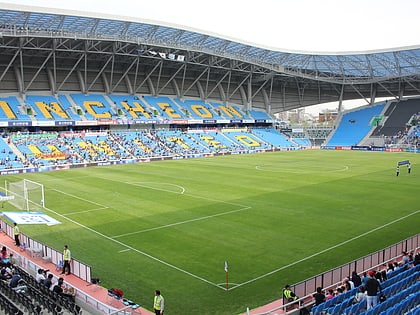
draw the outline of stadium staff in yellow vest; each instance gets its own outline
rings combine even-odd
[[[71,273],[71,269],[70,265],[71,261],[71,254],[70,250],[69,250],[67,245],[64,246],[63,255],[63,266],[61,274],[64,274],[66,271],[67,269],[67,275],[70,275]]]
[[[160,290],[156,290],[155,292],[154,303],[154,310],[156,315],[163,315],[164,311],[164,297],[161,295]]]
[[[19,240],[20,233],[19,226],[18,228],[17,223],[14,223],[13,231],[14,235],[15,243],[16,246],[20,246],[20,238]]]
[[[298,298],[295,293],[291,290],[290,285],[286,285],[283,290],[283,296],[287,303],[292,302],[298,299]]]

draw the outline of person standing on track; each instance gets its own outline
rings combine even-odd
[[[163,315],[164,313],[164,297],[161,295],[160,290],[156,290],[155,292],[154,303],[154,311],[156,315]]]
[[[14,235],[15,243],[16,246],[20,246],[20,240],[19,238],[20,234],[20,230],[18,226],[17,227],[17,223],[14,223],[13,231]]]
[[[63,266],[61,274],[64,274],[66,271],[67,269],[67,275],[70,275],[71,273],[71,269],[70,265],[71,261],[71,254],[70,250],[69,250],[67,245],[64,246],[63,255]]]

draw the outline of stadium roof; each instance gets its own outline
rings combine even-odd
[[[218,71],[220,77],[233,69],[243,72],[241,77],[229,76],[232,84],[242,86],[243,91],[242,103],[276,112],[278,111],[342,99],[364,98],[373,100],[378,96],[393,97],[397,98],[406,95],[420,95],[420,46],[361,52],[335,53],[288,52],[256,46],[251,43],[242,42],[172,25],[157,24],[153,21],[129,20],[127,18],[90,14],[73,11],[62,12],[57,10],[18,6],[2,4],[0,11],[0,27],[2,38],[11,36],[17,38],[28,37],[39,38],[72,39],[82,41],[99,41],[124,42],[136,46],[136,53],[151,58],[163,58],[184,62],[209,66],[213,72]],[[224,82],[213,78],[213,85],[223,85]],[[202,70],[195,69],[195,75],[202,75]],[[196,95],[206,99],[210,95]],[[3,38],[3,47],[6,43]],[[247,83],[251,88],[245,87]]]

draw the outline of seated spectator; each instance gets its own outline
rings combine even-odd
[[[329,289],[328,292],[327,297],[326,295],[326,300],[330,300],[330,299],[334,298],[335,294],[334,296],[334,291],[333,289]]]
[[[16,288],[18,286],[19,282],[21,279],[20,275],[15,271],[12,276],[10,280],[9,285],[12,288]]]
[[[393,271],[395,270],[394,264],[392,263],[388,263],[387,272],[388,274]]]
[[[314,295],[315,303],[316,306],[326,301],[326,297],[322,291],[322,289],[321,287],[317,287],[316,292]]]
[[[63,286],[62,288],[64,281],[64,280],[61,276],[58,280],[58,281],[53,287],[52,291],[56,293],[63,293]]]
[[[349,278],[345,278],[344,280],[343,278],[342,286],[344,290],[345,291],[349,291],[353,289],[354,288],[354,284]]]
[[[353,304],[367,300],[366,299],[366,293],[365,288],[362,284],[360,287],[359,285],[358,291],[355,296],[353,302]]]
[[[73,288],[68,289],[64,287],[64,279],[60,277],[58,280],[57,284],[54,286],[52,291],[62,296],[70,299],[74,301],[75,299],[75,293]]]
[[[0,252],[0,266],[3,267],[11,267],[11,264],[8,258],[7,254],[7,250],[5,246],[3,246]]]
[[[411,252],[408,254],[409,263],[412,264],[414,263],[414,254],[415,253]]]
[[[53,279],[53,274],[50,273],[44,281],[43,283],[47,288],[52,289]]]
[[[409,257],[407,252],[403,251],[402,254],[403,255],[402,258],[401,263],[405,265],[405,264],[409,263]]]
[[[372,272],[374,272],[374,276],[377,280],[379,283],[383,282],[382,275],[380,272],[374,271]]]
[[[417,253],[414,258],[414,265],[416,266],[420,264],[420,251],[418,252]]]
[[[388,278],[387,269],[386,264],[383,264],[381,270],[380,270],[382,281],[386,281]]]
[[[11,267],[17,264],[17,261],[11,252],[9,255],[9,264]]]
[[[47,271],[43,269],[39,268],[37,274],[35,278],[36,282],[43,284],[46,278],[45,276]]]
[[[8,272],[6,268],[2,268],[0,272],[0,280],[5,281],[9,281],[11,279],[12,275]]]
[[[7,259],[7,251],[6,246],[3,246],[0,253],[1,255],[1,260],[3,260]]]

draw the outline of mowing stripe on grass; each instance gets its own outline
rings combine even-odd
[[[71,197],[74,198],[81,200],[88,203],[94,204],[100,206],[99,208],[95,208],[88,210],[73,212],[63,214],[65,215],[71,215],[89,212],[93,211],[97,211],[102,210],[110,208],[109,207],[87,199],[76,196],[57,189],[49,189]]]
[[[245,207],[243,208],[234,210],[220,213],[212,215],[204,216],[188,220],[182,221],[177,222],[152,228],[141,230],[134,232],[126,233],[118,235],[112,236],[109,237],[114,238],[118,238],[132,235],[156,230],[170,227],[179,225],[193,222],[212,218],[229,214],[246,210],[250,209],[252,207]]]
[[[131,185],[138,186],[155,190],[180,194],[185,194],[183,193],[187,190],[182,186],[170,183],[160,182],[122,182],[125,184]],[[180,189],[180,192],[178,192],[161,188],[152,186],[145,185],[144,183],[148,184],[152,184],[165,185],[173,186]]]
[[[43,208],[63,218],[98,235],[104,238],[112,241],[126,248],[118,252],[123,252],[127,251],[132,250],[149,258],[174,269],[200,280],[211,285],[221,289],[226,290],[226,289],[217,284],[199,276],[151,255],[115,239],[117,237],[139,233],[168,227],[186,223],[196,221],[202,220],[214,217],[225,215],[232,213],[243,211],[252,208],[248,206],[207,198],[201,196],[197,196],[189,195],[189,197],[198,198],[211,201],[216,201],[222,203],[233,205],[241,207],[241,208],[213,215],[206,216],[162,226],[136,232],[123,234],[123,235],[111,237],[104,234],[67,217],[68,214],[60,214],[48,208]],[[50,189],[69,196],[91,203],[98,205],[103,206],[103,209],[109,208],[108,207],[92,201],[55,189]],[[181,193],[168,190],[166,192],[179,194]],[[146,188],[161,190],[163,189],[152,187],[148,187]],[[90,212],[88,210],[81,212]],[[181,187],[177,185],[173,186]]]
[[[166,190],[154,187],[139,185],[136,183],[125,182],[125,184],[144,187],[146,188],[163,191],[170,193],[179,194],[183,194],[184,196],[216,202],[223,203],[240,207],[239,209],[223,212],[216,214],[199,217],[192,219],[173,223],[143,230],[111,236],[113,238],[118,238],[132,235],[161,229],[179,225],[193,222],[212,218],[225,215],[250,209],[251,207],[249,206],[223,201],[205,197],[188,194],[185,194],[185,188],[181,193],[169,190]],[[168,185],[174,185],[167,183],[162,183]],[[182,186],[177,185],[173,186],[180,187]]]
[[[44,207],[45,210],[54,214],[66,220],[71,222],[76,225],[98,235],[103,238],[118,244],[126,248],[124,250],[132,250],[155,261],[188,275],[206,283],[216,287],[220,289],[220,286],[206,279],[194,274],[187,271],[167,262],[135,248],[122,242],[112,238],[100,232],[78,222],[74,220],[67,217],[66,215],[60,214],[48,208]]]
[[[287,265],[281,267],[270,272],[260,276],[237,285],[230,288],[230,290],[240,287],[247,284],[251,283],[280,271],[288,268],[295,265],[324,253],[341,246],[372,233],[395,223],[401,221],[419,213],[420,213],[420,209],[414,212],[409,214],[387,223],[383,225],[373,229],[354,237],[335,245],[325,249],[317,253],[311,255],[299,260],[293,262]]]

